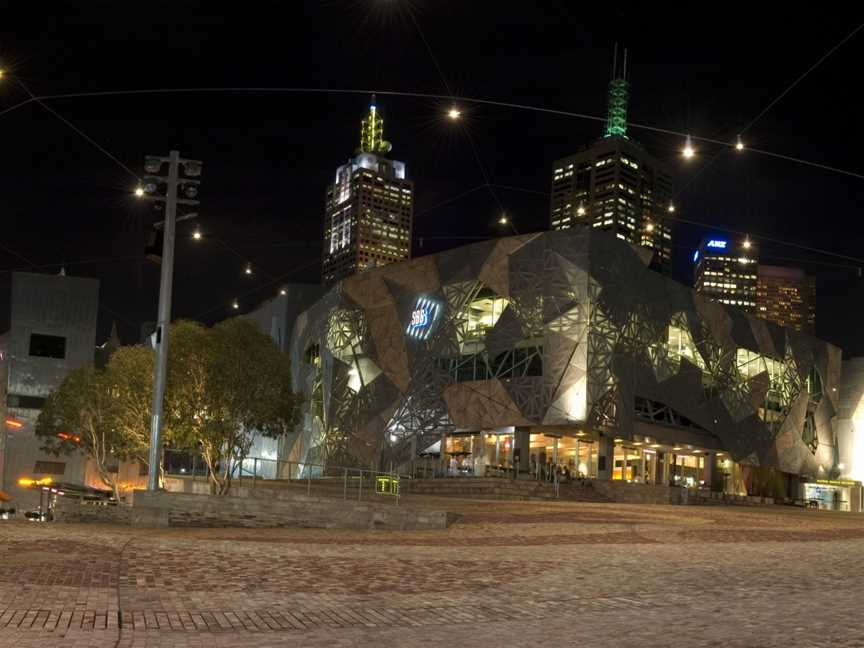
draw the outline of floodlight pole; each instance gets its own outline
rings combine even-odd
[[[164,397],[167,380],[168,340],[168,329],[170,324],[173,281],[173,269],[177,199],[177,189],[179,170],[179,151],[172,150],[167,160],[169,165],[165,206],[164,236],[161,265],[160,287],[157,322],[155,335],[156,349],[149,457],[147,491],[155,491],[159,490],[159,470],[161,463],[161,442],[164,413]]]

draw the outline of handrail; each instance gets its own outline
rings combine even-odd
[[[332,483],[341,478],[343,499],[349,499],[349,485],[356,486],[357,500],[362,500],[365,492],[367,498],[371,495],[382,495],[393,496],[397,506],[401,495],[400,481],[413,479],[411,475],[401,474],[395,471],[379,471],[366,468],[351,467],[334,464],[322,464],[255,457],[246,457],[231,466],[232,479],[244,486],[251,477],[253,488],[256,482],[272,481],[305,482],[307,495],[311,495],[313,480],[317,487],[326,482]],[[209,472],[199,454],[166,449],[163,461],[165,477],[190,477],[194,483],[199,477],[208,478]],[[367,485],[364,489],[364,480]]]

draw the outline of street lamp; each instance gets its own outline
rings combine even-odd
[[[735,149],[738,151],[742,151],[744,148],[744,144],[742,140],[740,135],[738,135],[736,140]]]
[[[447,114],[450,119],[454,121],[458,120],[461,116],[461,111],[455,107],[451,107]]]
[[[172,150],[167,157],[155,156],[146,156],[144,167],[147,174],[158,174],[165,163],[169,166],[167,176],[149,175],[145,177],[143,186],[135,191],[136,196],[164,204],[165,217],[162,226],[163,234],[158,315],[155,336],[156,358],[154,376],[147,490],[156,492],[159,488],[159,468],[161,464],[162,431],[164,415],[164,398],[167,381],[167,370],[169,331],[171,316],[171,303],[173,283],[173,266],[178,205],[195,206],[199,204],[195,199],[199,182],[189,177],[201,175],[202,162],[195,160],[181,159],[178,151]],[[183,186],[184,197],[178,199],[178,189]],[[164,195],[158,191],[160,184],[165,186]],[[190,185],[195,187],[194,193],[187,190]]]
[[[685,145],[682,151],[683,157],[686,159],[690,159],[694,157],[695,153],[692,143],[691,136],[687,134],[686,138]]]

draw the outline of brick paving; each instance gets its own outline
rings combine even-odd
[[[864,646],[864,573],[859,566],[864,550],[864,516],[777,508],[752,509],[622,505],[561,502],[446,501],[464,516],[447,531],[359,531],[311,529],[176,529],[135,531],[123,527],[0,522],[0,647],[177,648],[247,646],[544,646],[741,646]],[[416,505],[441,505],[429,497]]]

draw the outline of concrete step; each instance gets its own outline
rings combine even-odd
[[[582,486],[570,484],[561,484],[559,490],[559,499],[571,501],[598,502],[613,502],[610,498],[591,487]]]
[[[488,478],[467,478],[418,479],[406,483],[403,492],[419,495],[450,497],[520,501],[547,501],[556,499],[552,483],[529,480],[520,480]]]

